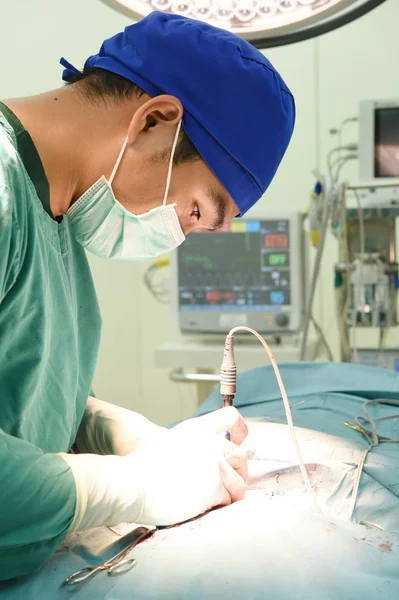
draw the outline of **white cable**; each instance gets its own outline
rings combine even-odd
[[[320,340],[325,349],[329,361],[334,362],[334,358],[331,349],[329,345],[322,329],[312,314],[311,319],[317,333],[318,333],[319,337]]]
[[[355,152],[359,149],[358,148],[357,144],[349,144],[345,145],[336,147],[329,151],[328,155],[327,156],[327,162],[328,172],[331,178],[332,179],[333,179],[331,171],[332,166],[331,159],[333,155],[337,152],[341,152],[342,150],[346,150],[350,152]]]
[[[152,263],[145,272],[143,276],[143,282],[147,288],[157,301],[163,304],[170,304],[169,295],[165,290],[161,284],[155,284],[153,279],[157,273],[160,268],[156,263]]]
[[[378,362],[378,366],[383,368],[383,354],[384,350],[387,340],[389,329],[389,327],[380,327],[379,332],[379,347]]]
[[[353,362],[357,364],[359,364],[359,358],[357,344],[357,343],[356,321],[355,323],[354,320],[355,311],[352,316],[352,329],[351,327],[352,335],[352,348],[353,352],[351,362]]]
[[[355,424],[361,429],[361,433],[365,436],[369,443],[368,447],[362,452],[357,469],[352,495],[348,521],[352,519],[357,500],[361,477],[366,459],[369,452],[380,443],[399,443],[399,438],[390,438],[378,436],[376,432],[376,422],[379,421],[388,420],[399,417],[399,414],[390,415],[373,419],[367,409],[367,406],[374,404],[388,404],[394,406],[399,406],[399,400],[389,399],[375,399],[366,401],[362,406],[365,417],[359,416],[355,416]],[[360,421],[368,422],[371,428],[371,431],[366,430]]]
[[[361,206],[360,198],[359,197],[358,192],[357,190],[353,190],[356,198],[358,210],[359,224],[360,247],[360,254],[363,255],[366,253],[365,244],[365,230],[363,210]]]
[[[356,122],[358,121],[358,117],[350,117],[352,118],[347,118],[342,121],[338,130],[338,147],[342,147],[342,139],[343,131],[346,125],[352,122]],[[339,157],[341,157],[341,151],[339,151]]]
[[[314,266],[313,268],[311,286],[305,314],[301,344],[300,353],[300,359],[301,361],[305,360],[308,335],[312,312],[314,298],[321,264],[327,232],[330,210],[330,200],[329,198],[330,194],[326,192],[325,188],[326,186],[326,182],[324,182],[324,204],[323,208],[321,229]]]
[[[362,409],[366,417],[359,416],[355,417],[355,421],[364,431],[364,432],[370,436],[370,442],[376,445],[379,443],[378,438],[382,441],[389,443],[399,443],[399,438],[389,438],[376,435],[376,428],[375,423],[379,421],[388,420],[395,418],[399,418],[399,414],[390,415],[373,419],[367,410],[367,406],[374,404],[387,404],[393,406],[399,406],[399,400],[391,399],[375,399],[366,401],[363,405]],[[371,427],[371,432],[367,431],[361,424],[360,421],[370,422],[369,423]]]
[[[328,173],[332,180],[332,171],[331,173],[332,167],[332,162],[331,160],[333,155],[338,152],[340,155],[342,151],[342,150],[346,150],[348,149],[344,146],[340,145],[330,150],[327,155],[327,167]]]
[[[331,163],[330,172],[331,170],[331,177],[334,182],[337,182],[338,178],[336,173],[334,176],[334,169],[338,169],[342,162],[342,164],[344,164],[348,161],[359,157],[357,156],[359,155],[351,153],[353,154],[346,154],[337,158],[332,162]]]
[[[303,479],[313,502],[315,508],[319,514],[323,514],[317,501],[315,493],[311,485],[307,471],[301,455],[299,445],[297,440],[290,407],[286,391],[275,359],[268,345],[261,335],[251,328],[244,326],[240,326],[232,329],[229,333],[226,339],[232,337],[237,331],[247,331],[253,334],[262,344],[271,362],[279,386],[283,401],[289,429]]]
[[[308,473],[302,458],[293,423],[291,410],[284,384],[281,377],[276,361],[268,345],[261,335],[251,328],[244,326],[239,326],[232,329],[226,337],[225,352],[225,360],[226,362],[226,351],[231,354],[227,361],[231,363],[234,367],[234,376],[236,372],[233,350],[233,335],[237,332],[242,331],[246,331],[254,335],[262,344],[271,362],[279,387],[283,401],[288,425],[298,462],[305,485],[312,499],[315,508],[319,514],[323,514],[317,500],[316,495],[311,485]],[[366,459],[369,452],[380,443],[399,443],[399,438],[389,438],[377,436],[375,422],[389,419],[398,418],[399,414],[385,416],[373,419],[367,409],[367,406],[374,404],[388,404],[394,406],[399,406],[399,400],[389,399],[375,399],[366,401],[362,407],[365,417],[355,417],[355,421],[359,429],[369,442],[368,446],[362,453],[358,465],[354,482],[349,512],[348,521],[352,519],[357,500],[360,485],[361,477]],[[221,385],[227,382],[227,389],[230,385],[235,392],[235,375],[232,379],[230,372],[227,375],[227,379],[223,383],[223,369]],[[369,422],[372,431],[366,430],[361,424],[360,420]],[[374,526],[382,529],[378,524]]]
[[[356,504],[357,500],[361,477],[365,461],[368,453],[374,446],[370,444],[362,453],[357,469],[354,484],[349,512],[348,521],[351,521]]]
[[[359,258],[360,262],[360,277],[361,283],[363,280],[363,268],[364,260],[366,252],[365,239],[365,232],[364,217],[359,196],[357,190],[353,190],[355,195],[358,209],[359,228],[359,232],[360,248],[359,246],[360,256]],[[356,321],[353,325],[354,331],[354,335],[356,335]],[[356,354],[357,359],[357,348],[355,348]]]
[[[343,247],[343,252],[345,261],[346,273],[345,281],[344,300],[343,308],[341,313],[339,326],[341,337],[341,361],[347,361],[350,357],[350,342],[347,323],[347,315],[350,302],[350,296],[351,292],[350,285],[350,257],[349,252],[348,229],[346,214],[346,204],[345,197],[344,195],[341,208],[342,233],[341,240],[341,247]]]
[[[340,173],[345,164],[351,160],[357,160],[359,155],[355,154],[349,154],[344,157],[344,158],[339,160],[334,163],[334,166],[338,165],[336,169],[335,177],[333,173],[333,180],[336,184],[337,183],[339,179]]]

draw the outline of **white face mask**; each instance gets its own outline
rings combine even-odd
[[[138,260],[155,257],[172,251],[184,241],[185,237],[180,225],[174,204],[166,205],[170,184],[174,155],[181,126],[179,122],[171,152],[163,204],[141,215],[135,215],[127,210],[116,200],[111,186],[126,148],[127,143],[126,139],[118,158],[109,181],[103,176],[90,187],[70,208],[66,214],[70,222],[72,232],[77,241],[86,249],[97,256],[107,259],[132,260]]]

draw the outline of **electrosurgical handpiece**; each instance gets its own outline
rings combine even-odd
[[[220,389],[223,403],[223,407],[232,406],[236,391],[236,378],[237,370],[235,362],[233,343],[233,336],[228,335],[225,341],[223,363],[222,361],[221,370]]]
[[[311,498],[318,513],[323,514],[316,498],[315,492],[311,485],[309,476],[302,458],[293,423],[290,405],[286,391],[275,359],[268,345],[261,335],[251,328],[244,326],[239,326],[232,329],[226,337],[224,351],[224,356],[221,368],[221,382],[220,389],[223,402],[223,406],[232,406],[236,391],[236,376],[237,372],[234,355],[233,344],[233,335],[237,332],[244,331],[253,334],[260,342],[263,346],[271,362],[280,390],[286,414],[289,429],[302,476]],[[230,439],[228,432],[225,438]]]

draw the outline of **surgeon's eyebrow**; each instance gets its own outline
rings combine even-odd
[[[224,224],[226,217],[227,204],[227,200],[219,193],[210,186],[208,189],[208,194],[207,194],[213,205],[214,210],[216,214],[216,218],[212,225],[212,230],[220,228]]]

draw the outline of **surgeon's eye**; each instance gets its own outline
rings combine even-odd
[[[191,216],[195,216],[197,219],[198,221],[201,217],[201,214],[198,205],[196,204],[193,211],[192,210]]]

